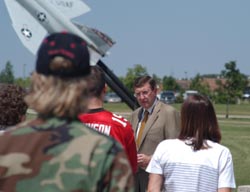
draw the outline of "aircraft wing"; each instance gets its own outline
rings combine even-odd
[[[37,22],[29,13],[29,12],[24,9],[20,4],[15,1],[5,0],[5,3],[11,19],[12,21],[12,25],[14,29],[21,41],[27,49],[28,48],[35,55],[41,43],[42,39],[46,36],[47,32],[42,26],[42,25]]]
[[[71,19],[75,17],[77,17],[90,11],[91,9],[81,0],[59,0],[61,1],[55,0],[42,0],[48,2],[48,4],[52,4],[54,6],[58,9],[69,18]]]

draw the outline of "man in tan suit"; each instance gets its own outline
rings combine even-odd
[[[173,107],[162,102],[158,100],[157,95],[157,85],[155,80],[151,77],[146,75],[137,78],[134,83],[134,92],[138,102],[142,106],[132,112],[131,116],[130,121],[134,130],[137,146],[137,151],[138,153],[137,158],[138,166],[139,168],[135,178],[136,192],[145,192],[147,188],[148,182],[148,178],[149,174],[145,170],[158,144],[162,141],[166,139],[175,138],[178,136],[180,129],[180,117],[179,113]]]

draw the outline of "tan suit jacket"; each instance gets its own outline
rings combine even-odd
[[[152,156],[158,144],[163,140],[168,139],[177,138],[179,134],[180,130],[180,114],[173,107],[162,102],[158,100],[155,105],[152,112],[149,116],[142,134],[141,142],[138,147],[137,152],[145,155]],[[139,167],[138,171],[135,176],[135,192],[143,192],[147,191],[148,179],[149,174],[145,170],[146,167],[141,168]],[[130,119],[135,135],[136,139],[136,134],[139,123],[142,117],[143,109],[141,107],[132,112]]]
[[[158,144],[162,141],[166,139],[169,139],[178,137],[180,130],[180,115],[172,106],[165,104],[158,100],[155,106],[146,123],[138,149],[138,153],[142,153],[148,155],[152,155],[154,152]],[[135,136],[136,139],[136,133],[138,125],[139,122],[143,111],[142,107],[141,107],[132,112],[131,116],[130,121],[134,130]]]

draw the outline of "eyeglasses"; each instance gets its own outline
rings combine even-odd
[[[143,97],[147,97],[151,94],[152,90],[144,90],[146,91],[136,92],[138,93],[135,92],[134,96],[138,98],[139,97],[142,95]]]

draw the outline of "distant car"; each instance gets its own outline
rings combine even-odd
[[[243,95],[242,97],[245,101],[245,99],[249,99],[250,101],[250,90],[247,90],[243,92]]]
[[[188,96],[195,94],[199,93],[198,92],[197,90],[186,90],[183,95],[183,98],[184,100],[188,98]]]
[[[105,95],[104,102],[109,103],[117,103],[122,102],[122,100],[116,93],[112,92],[110,93],[108,93]]]
[[[160,94],[160,100],[164,102],[165,103],[170,104],[175,103],[176,98],[175,95],[174,91],[162,91]]]
[[[160,98],[161,92],[157,93],[157,97],[160,101]]]

